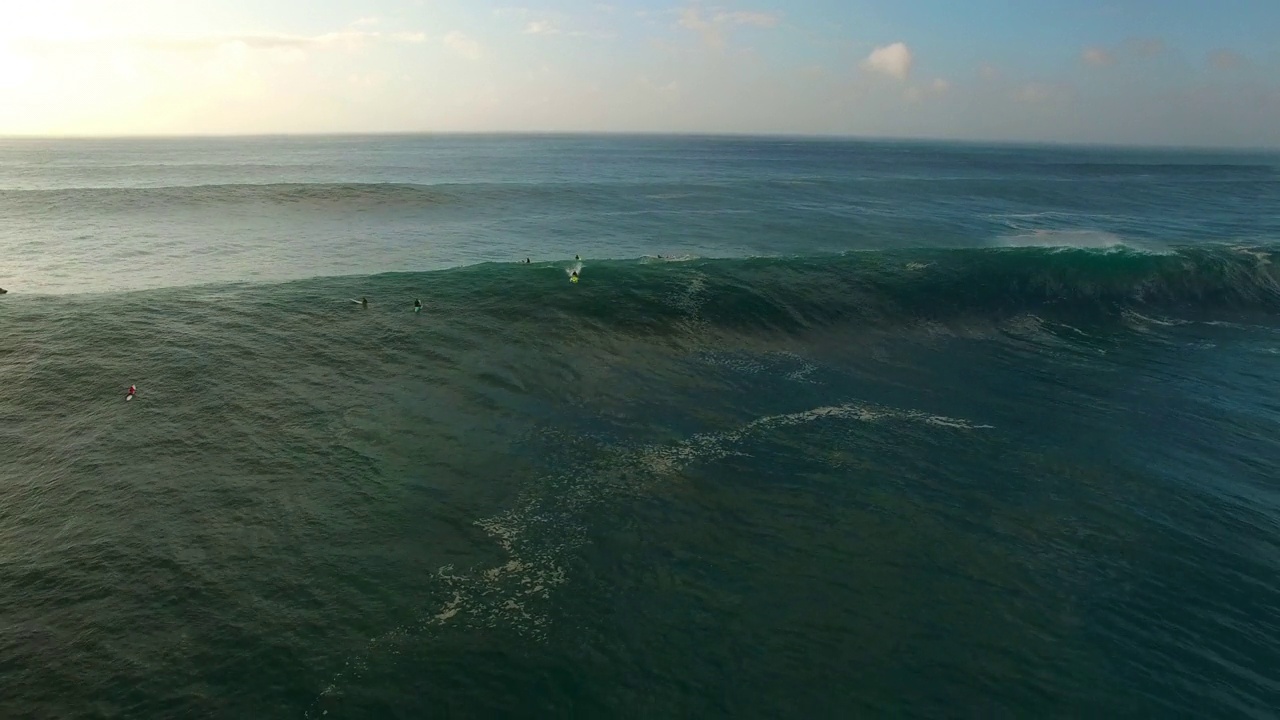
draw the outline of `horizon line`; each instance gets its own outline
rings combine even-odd
[[[598,137],[789,140],[796,141],[835,141],[840,142],[946,144],[1018,147],[1047,147],[1067,149],[1116,149],[1180,151],[1187,152],[1239,152],[1272,153],[1280,152],[1280,146],[1170,144],[1059,140],[953,138],[926,136],[882,136],[845,133],[619,130],[569,131],[565,130],[401,130],[397,131],[308,131],[296,132],[202,133],[72,134],[0,133],[0,141],[173,140],[233,140],[307,138],[358,138],[447,136],[460,137],[522,137],[526,138],[547,137],[575,138]]]

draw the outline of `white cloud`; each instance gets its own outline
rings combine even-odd
[[[724,36],[719,24],[703,18],[698,8],[686,8],[680,12],[679,25],[684,28],[695,31],[701,34],[705,43],[709,46],[717,49],[724,47]]]
[[[398,32],[400,33],[395,33],[390,36],[395,40],[408,43],[422,43],[426,42],[427,38],[426,34],[422,32]]]
[[[936,78],[925,87],[912,85],[904,90],[903,97],[910,102],[917,102],[922,100],[931,95],[942,95],[948,92],[952,85],[946,80],[942,78]]]
[[[754,11],[719,12],[709,16],[704,16],[699,8],[690,6],[679,11],[679,26],[700,33],[708,46],[719,49],[724,47],[725,41],[724,29],[728,26],[751,26],[759,28],[773,28],[779,24],[780,18],[776,14]]]
[[[565,34],[571,37],[601,39],[613,39],[617,35],[610,31],[570,31]]]
[[[715,15],[715,21],[720,22],[768,28],[776,27],[781,20],[776,14],[754,11],[735,11],[737,12],[722,13]]]
[[[557,34],[559,31],[552,22],[545,20],[530,21],[523,31],[526,34]]]
[[[863,64],[867,69],[887,75],[896,79],[905,81],[909,75],[914,59],[911,51],[905,43],[897,42],[892,44],[875,48],[865,60]]]
[[[704,30],[712,24],[707,20],[702,18],[701,11],[695,7],[681,9],[680,14],[679,25],[685,28],[695,30]],[[638,14],[646,11],[637,11]],[[647,80],[642,80],[642,82],[647,82]]]
[[[455,30],[450,32],[443,38],[443,42],[446,47],[463,57],[470,60],[476,60],[480,58],[482,54],[482,47],[477,41],[463,33]]]
[[[381,18],[369,16],[371,17],[363,17],[358,19],[352,23],[353,26],[362,27],[371,27],[379,24]]]
[[[1103,48],[1094,46],[1085,48],[1082,52],[1081,59],[1087,64],[1098,67],[1107,66],[1114,64],[1115,58],[1111,52]]]

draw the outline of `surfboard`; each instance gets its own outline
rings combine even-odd
[[[131,401],[134,397],[134,395],[126,395],[125,401]]]

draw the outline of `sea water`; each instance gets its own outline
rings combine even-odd
[[[1269,717],[1280,704],[1280,389],[1280,157],[1266,154],[715,137],[387,136],[367,137],[0,141],[0,348],[0,717],[83,717]]]

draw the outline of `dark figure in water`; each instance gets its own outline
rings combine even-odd
[[[419,299],[415,299],[414,304],[414,313],[421,312],[422,306]]]
[[[531,259],[527,258],[524,260],[524,264],[531,264]]]
[[[7,292],[7,290],[5,290],[2,288],[0,288],[0,295],[6,294]]]
[[[575,261],[580,261],[581,259],[579,255],[577,254],[575,254]]]
[[[367,298],[362,296],[361,301],[361,303],[362,307],[366,308],[368,307],[368,303]]]

